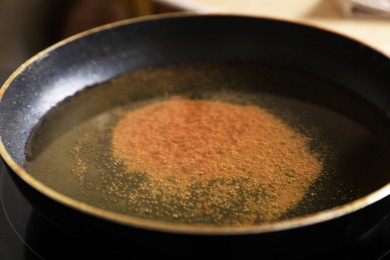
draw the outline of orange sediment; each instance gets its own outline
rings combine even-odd
[[[309,138],[294,130],[281,120],[266,110],[257,106],[232,104],[212,101],[173,98],[168,100],[153,103],[127,113],[119,122],[113,131],[112,140],[113,155],[121,160],[129,171],[144,173],[152,181],[157,181],[179,193],[185,194],[186,187],[196,182],[210,182],[216,180],[235,180],[234,185],[219,185],[209,193],[209,203],[200,205],[199,208],[207,212],[213,213],[213,205],[226,202],[224,196],[236,196],[240,180],[249,180],[244,188],[248,194],[257,191],[260,186],[264,195],[264,199],[245,202],[244,209],[251,213],[243,217],[245,222],[253,222],[260,215],[263,220],[275,219],[297,205],[320,174],[322,169],[322,164],[317,155],[309,150]]]

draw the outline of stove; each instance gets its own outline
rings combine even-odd
[[[74,237],[70,234],[46,220],[46,219],[33,209],[18,190],[8,173],[5,171],[4,164],[1,160],[0,163],[0,259],[9,260],[33,260],[90,259],[97,257],[97,259],[121,259],[121,257],[112,252],[105,251],[99,247],[91,245]],[[361,237],[351,249],[333,252],[326,255],[315,256],[315,259],[326,257],[328,259],[376,259],[381,260],[390,259],[390,218],[384,220],[385,222],[373,228],[372,234],[368,233]],[[148,248],[138,248],[133,250],[135,255],[144,254],[148,252]],[[168,256],[173,256],[168,252],[163,252]]]

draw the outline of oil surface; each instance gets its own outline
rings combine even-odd
[[[46,185],[70,197],[107,210],[144,218],[175,222],[214,225],[248,225],[300,216],[341,205],[371,192],[387,183],[389,179],[388,123],[383,115],[363,99],[337,85],[284,69],[252,64],[232,63],[203,63],[179,64],[141,69],[121,76],[109,82],[91,87],[62,103],[47,114],[31,135],[26,150],[26,170]],[[111,141],[114,128],[128,112],[171,99],[173,95],[192,100],[205,100],[243,106],[258,106],[281,120],[294,131],[307,138],[308,149],[321,163],[321,172],[312,184],[307,186],[297,203],[280,214],[269,214],[250,206],[262,201],[275,199],[279,195],[267,196],[262,188],[252,185],[253,179],[229,179],[223,178],[204,181],[194,181],[183,194],[172,186],[167,186],[152,180],[144,172],[130,171],[119,158],[113,155]],[[219,204],[209,204],[220,196],[215,191],[225,188],[224,202]],[[272,213],[272,203],[268,211]]]

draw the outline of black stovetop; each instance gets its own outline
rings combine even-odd
[[[90,259],[124,259],[112,252],[107,252],[101,249],[77,239],[63,230],[53,225],[31,207],[18,190],[12,181],[10,177],[5,171],[3,162],[0,160],[0,252],[0,260],[32,260]],[[338,254],[336,252],[326,256],[322,255],[314,258],[317,259],[325,257],[328,259],[390,259],[390,223],[387,223],[385,229],[373,239],[372,237],[366,241],[362,237],[361,245],[356,245],[357,250],[350,252],[345,252]],[[145,252],[146,248],[138,248],[135,254]]]
[[[66,232],[50,223],[42,216],[34,210],[17,189],[9,175],[5,172],[3,163],[0,159],[0,260],[32,260],[93,259],[122,259],[111,252],[107,252],[78,240]]]

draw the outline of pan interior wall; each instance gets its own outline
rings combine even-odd
[[[243,105],[254,105],[265,109],[279,118],[294,130],[308,137],[311,151],[318,154],[323,164],[323,169],[319,177],[296,207],[281,215],[265,221],[275,221],[313,213],[345,204],[369,193],[387,184],[390,180],[389,122],[384,112],[343,86],[289,69],[261,64],[235,61],[226,62],[195,62],[149,67],[127,73],[107,82],[89,87],[64,101],[44,116],[32,132],[26,146],[26,158],[25,167],[28,172],[46,185],[70,197],[94,206],[116,212],[149,219],[196,224],[219,225],[237,225],[258,224],[266,220],[260,217],[256,218],[250,223],[244,221],[245,216],[226,211],[224,218],[214,218],[208,215],[182,218],[166,209],[162,200],[158,201],[162,206],[160,211],[155,208],[149,210],[147,206],[153,204],[144,197],[145,201],[134,202],[128,199],[129,194],[146,192],[141,188],[149,182],[142,173],[126,173],[126,169],[113,158],[110,144],[113,128],[126,112],[177,96],[194,100],[208,100]]]

